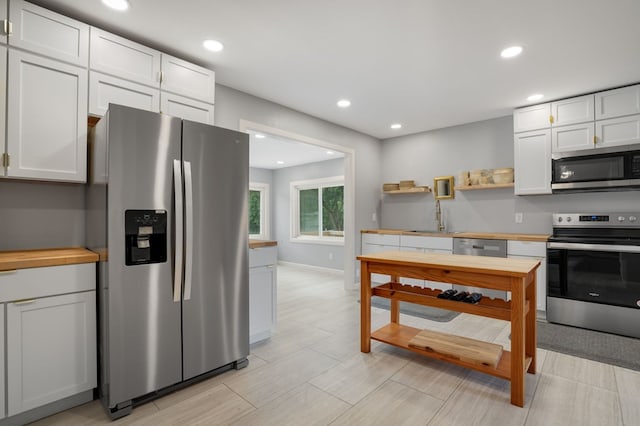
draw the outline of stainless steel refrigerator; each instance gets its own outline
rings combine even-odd
[[[98,268],[100,398],[112,420],[127,414],[138,403],[221,370],[246,367],[249,350],[248,218],[248,160],[249,140],[247,134],[164,115],[112,104],[93,130],[90,140],[90,170],[87,191],[87,243],[102,256]]]

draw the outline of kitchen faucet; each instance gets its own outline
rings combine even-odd
[[[440,204],[440,199],[436,200],[436,207],[435,216],[436,214],[437,228],[438,232],[443,232],[445,229],[445,225],[444,225],[442,212]]]

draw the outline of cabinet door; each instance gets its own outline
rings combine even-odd
[[[516,133],[526,131],[550,128],[550,118],[551,112],[550,103],[535,105],[528,107],[516,109],[513,114],[514,126],[514,132]]]
[[[7,304],[7,366],[8,416],[14,415],[96,387],[97,383],[96,364],[96,328],[95,291],[89,291],[11,303]]]
[[[0,0],[0,21],[9,23],[7,0]],[[8,40],[7,33],[8,29],[3,26],[0,29],[0,43],[6,44]]]
[[[5,417],[5,360],[5,305],[0,303],[0,419]]]
[[[275,326],[276,316],[276,285],[275,268],[273,265],[250,268],[249,278],[250,290],[250,307],[249,311],[250,329],[250,344],[270,337],[272,328]]]
[[[568,126],[556,127],[552,128],[552,153],[567,152],[585,150],[589,150],[594,148],[594,126],[593,121],[589,123],[586,123]]]
[[[161,86],[161,90],[184,96],[212,104],[214,104],[215,84],[215,72],[177,58],[162,53],[161,61],[162,79]]]
[[[595,94],[595,119],[598,120],[614,118],[629,115],[640,114],[640,84],[637,85],[601,92]]]
[[[10,18],[13,28],[9,40],[10,45],[59,60],[84,67],[88,66],[89,36],[89,26],[85,24],[22,0],[12,0],[10,6]]]
[[[10,50],[9,54],[7,142],[8,152],[11,157],[7,173],[9,177],[76,182],[86,182],[87,112],[87,70],[82,68],[16,50]]]
[[[161,95],[161,104],[160,108],[162,113],[182,118],[188,120],[213,125],[214,123],[214,105],[198,101],[171,93],[163,92]]]
[[[594,106],[594,95],[586,95],[584,96],[576,97],[554,102],[551,103],[552,127],[583,123],[595,120]]]
[[[160,91],[159,89],[139,84],[93,71],[90,71],[89,80],[89,114],[99,116],[103,116],[106,112],[110,103],[118,104],[149,111],[160,112]]]
[[[7,67],[7,48],[4,46],[0,46],[0,157],[6,152],[6,98],[7,92],[6,87],[7,77],[6,73]],[[0,173],[0,177],[6,175],[6,168],[3,167]],[[1,158],[0,159],[0,164],[2,163]]]
[[[126,39],[92,27],[90,43],[90,68],[104,73],[159,89],[160,85],[159,78],[161,53],[157,51]]]
[[[536,309],[540,311],[546,311],[547,277],[547,268],[546,255],[542,257],[520,256],[516,255],[508,255],[508,258],[523,259],[540,260],[540,265],[536,272]]]
[[[515,194],[519,195],[536,194],[551,194],[551,134],[550,129],[530,132],[515,134],[514,147],[514,152]]]
[[[604,148],[614,146],[622,146],[640,143],[640,114],[630,116],[598,121],[596,121],[596,148]]]

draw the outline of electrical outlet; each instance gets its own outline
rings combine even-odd
[[[523,223],[523,213],[519,212],[518,212],[516,213],[515,214],[515,223],[519,224]]]
[[[377,220],[377,215],[374,211],[374,213],[372,213],[372,222],[376,222]]]

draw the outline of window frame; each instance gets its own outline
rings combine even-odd
[[[249,234],[249,239],[270,240],[269,197],[269,184],[261,182],[249,182],[249,191],[258,191],[260,194],[260,234]],[[249,198],[249,193],[247,195]]]
[[[315,236],[303,235],[300,234],[300,199],[299,194],[300,190],[317,189],[322,193],[322,189],[326,187],[342,186],[344,191],[345,182],[343,176],[333,176],[324,178],[295,181],[290,182],[290,242],[317,244],[334,245],[344,246],[344,229],[342,236],[327,236],[319,235]],[[322,219],[322,205],[319,205],[318,217]]]

